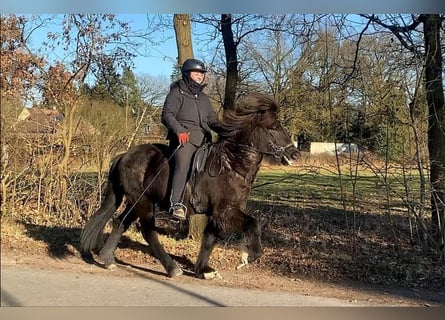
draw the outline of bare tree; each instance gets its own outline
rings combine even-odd
[[[144,102],[150,105],[157,106],[161,106],[166,95],[168,91],[169,83],[168,77],[160,76],[153,76],[149,74],[140,74],[136,76],[137,80],[137,84],[140,96]]]
[[[258,82],[258,78],[256,78],[257,86],[249,86],[254,82],[249,82],[252,78],[260,73],[264,75],[272,70],[254,70],[259,67],[252,60],[252,51],[256,50],[255,46],[264,41],[265,34],[273,33],[282,35],[286,34],[296,42],[305,40],[313,23],[313,19],[305,19],[304,16],[288,15],[261,15],[239,14],[224,14],[220,15],[203,15],[193,16],[193,21],[210,26],[208,33],[198,35],[202,41],[204,47],[208,47],[208,43],[216,43],[216,50],[213,50],[213,65],[216,70],[217,77],[223,79],[224,85],[219,86],[224,93],[220,96],[224,96],[222,104],[225,110],[232,108],[237,97],[242,94],[253,89],[264,88],[263,84]],[[280,65],[280,73],[284,72],[285,66]],[[275,81],[269,78],[270,81]]]
[[[365,15],[369,20],[393,33],[403,46],[417,57],[422,59],[424,64],[424,82],[429,115],[428,120],[428,142],[430,169],[431,199],[431,208],[433,231],[434,235],[433,246],[441,252],[441,256],[445,259],[445,129],[445,113],[443,80],[442,75],[443,73],[441,37],[441,30],[443,30],[444,16],[437,14],[422,14],[417,16],[411,15],[411,21],[407,22],[407,17],[388,16],[386,20],[374,15]],[[418,29],[423,25],[423,34],[424,44],[423,53],[420,43],[417,43],[415,33],[421,33]]]

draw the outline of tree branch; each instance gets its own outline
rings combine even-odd
[[[366,18],[392,32],[397,38],[404,47],[411,52],[417,57],[420,57],[420,53],[418,52],[417,47],[413,44],[408,43],[402,35],[405,33],[408,33],[416,29],[421,22],[421,15],[417,20],[413,15],[413,21],[411,24],[403,26],[397,25],[390,25],[384,22],[373,14],[374,15],[370,15],[362,14],[361,16]]]

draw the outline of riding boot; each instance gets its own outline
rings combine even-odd
[[[177,218],[178,220],[185,221],[186,219],[186,214],[187,208],[181,203],[176,203],[172,205],[170,209],[170,213],[171,213],[173,217]]]
[[[187,209],[185,205],[184,206],[182,202],[183,194],[182,196],[183,191],[177,191],[182,189],[180,187],[183,183],[185,184],[186,183],[181,180],[186,180],[182,177],[174,177],[173,183],[170,200],[170,209],[169,211],[172,216],[177,219],[182,221],[186,220],[186,211]]]

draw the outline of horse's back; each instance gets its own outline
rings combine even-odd
[[[140,166],[145,166],[149,163],[152,165],[156,162],[162,163],[164,158],[166,158],[165,153],[169,152],[168,151],[168,146],[160,144],[151,144],[148,143],[144,144],[137,145],[131,148],[126,152],[122,156],[121,162],[120,166],[124,165],[130,169],[134,169],[141,170]]]
[[[121,157],[116,167],[114,175],[118,175],[119,182],[122,187],[125,194],[131,198],[138,198],[144,190],[150,196],[152,195],[158,198],[164,197],[167,189],[169,172],[169,167],[167,158],[165,153],[168,153],[168,146],[161,144],[140,144],[131,148],[125,153]]]

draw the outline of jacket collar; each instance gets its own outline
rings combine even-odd
[[[180,93],[191,97],[197,98],[205,87],[206,87],[206,84],[203,85],[202,84],[200,93],[196,95],[192,93],[188,87],[186,82],[182,79],[179,80],[172,84],[172,88],[177,86],[179,89]]]

